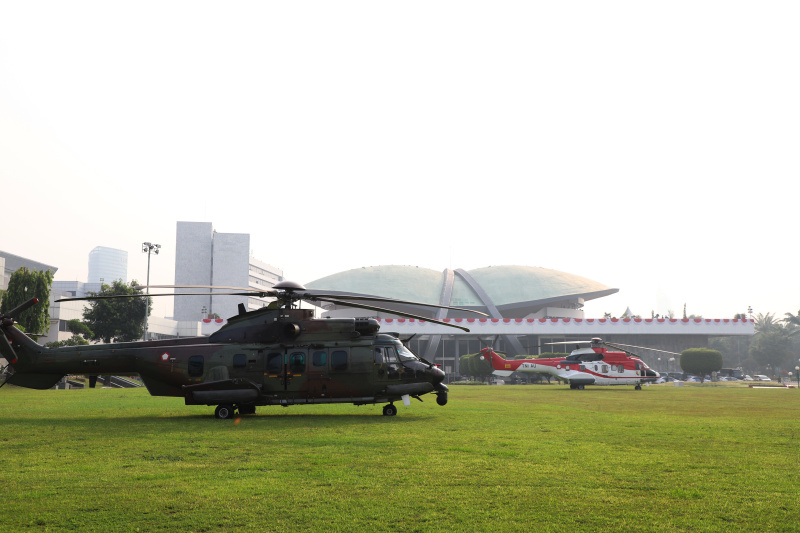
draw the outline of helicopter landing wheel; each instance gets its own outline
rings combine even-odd
[[[235,414],[235,408],[231,405],[225,404],[221,404],[216,407],[215,412],[215,417],[218,419],[229,419],[233,418]]]
[[[386,416],[395,416],[397,413],[397,407],[392,404],[388,404],[383,407],[383,415]]]
[[[436,401],[439,406],[443,406],[447,404],[448,398],[447,392],[443,392],[438,394],[437,395]]]
[[[642,389],[641,385],[636,384],[638,385],[635,386],[635,390],[642,390]]]

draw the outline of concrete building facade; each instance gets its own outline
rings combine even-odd
[[[250,256],[250,234],[216,232],[210,222],[178,222],[176,234],[175,284],[244,288],[253,287],[267,290],[283,279],[283,271]],[[249,310],[257,309],[267,304],[271,300],[244,296],[218,295],[193,295],[189,293],[205,292],[205,289],[176,289],[176,293],[184,295],[174,297],[174,319],[179,321],[198,320],[216,315],[225,318],[237,315],[240,302]],[[232,291],[223,289],[213,289],[211,293],[223,293]]]
[[[0,250],[0,270],[3,274],[2,281],[2,285],[0,289],[5,290],[8,288],[8,283],[11,275],[18,269],[25,267],[32,271],[45,271],[50,270],[55,274],[58,269],[56,267],[49,265],[30,259],[6,252]]]

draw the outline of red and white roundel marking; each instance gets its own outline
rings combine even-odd
[[[161,356],[161,360],[164,361],[168,361],[169,357],[169,354],[165,352]]]

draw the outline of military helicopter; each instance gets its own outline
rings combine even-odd
[[[654,382],[660,377],[659,373],[653,370],[635,354],[622,347],[648,349],[642,347],[608,343],[599,338],[594,338],[588,341],[545,343],[549,345],[568,344],[590,344],[588,348],[578,347],[565,357],[506,360],[489,347],[480,350],[482,357],[493,365],[494,375],[509,376],[514,372],[539,373],[548,374],[568,382],[571,389],[584,389],[586,385],[634,385],[635,390],[641,390],[641,384]],[[609,351],[607,347],[619,351]],[[661,350],[654,350],[672,354]]]
[[[241,303],[237,315],[211,336],[69,347],[50,349],[40,345],[14,326],[14,317],[39,301],[32,299],[0,317],[0,353],[10,363],[0,370],[0,387],[5,383],[36,389],[49,389],[68,374],[89,375],[93,387],[98,375],[139,375],[151,395],[183,397],[186,405],[215,405],[215,417],[224,420],[239,415],[255,414],[257,406],[344,403],[359,405],[385,403],[382,414],[393,417],[397,413],[396,400],[409,405],[410,399],[434,392],[438,405],[445,406],[449,389],[443,382],[446,374],[435,365],[417,356],[394,335],[379,332],[378,320],[367,318],[313,318],[313,310],[298,308],[297,302],[329,302],[352,307],[385,312],[467,330],[461,326],[373,305],[395,303],[481,313],[465,309],[376,297],[309,292],[300,284],[284,280],[268,291],[230,287],[194,286],[149,286],[153,288],[200,289],[231,289],[235,292],[213,294],[270,297],[277,299],[262,310],[247,311]],[[121,296],[95,296],[83,298],[65,298],[58,301],[116,298]],[[149,294],[153,296],[172,296],[176,294]]]

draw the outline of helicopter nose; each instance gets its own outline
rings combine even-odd
[[[446,375],[444,371],[439,368],[435,366],[430,367],[430,372],[432,375],[434,383],[441,383],[444,379]]]

